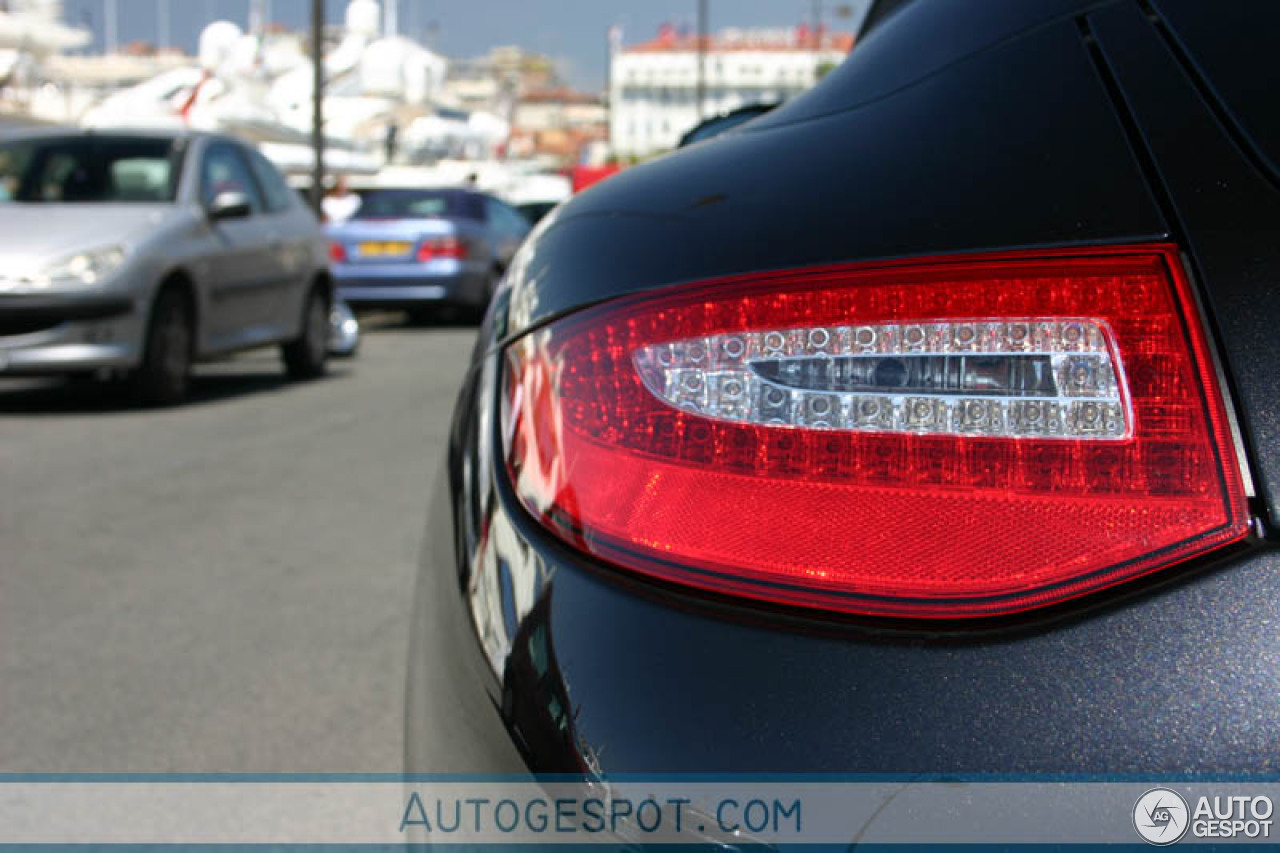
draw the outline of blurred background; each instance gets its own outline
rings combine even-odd
[[[520,188],[527,174],[558,174],[589,183],[595,170],[633,163],[671,149],[702,119],[750,105],[779,103],[811,86],[846,56],[868,1],[678,0],[650,3],[515,2],[447,3],[430,0],[173,0],[0,0],[0,125],[26,122],[59,123],[98,128],[181,127],[229,132],[250,139],[300,187],[310,179],[314,162],[309,142],[313,121],[313,24],[319,23],[323,55],[323,121],[327,173],[372,176],[393,168],[415,170],[396,179],[445,184],[475,174],[483,188],[520,197],[555,191],[553,183]]]
[[[708,138],[809,89],[851,51],[868,0],[478,0],[0,0],[0,540],[0,771],[397,771],[402,767],[403,696],[413,585],[434,472],[445,456],[451,412],[475,337],[474,324],[531,224],[584,188],[687,142]],[[335,361],[322,380],[288,348],[297,302],[249,311],[226,318],[228,341],[285,343],[286,364],[312,381],[290,384],[274,350],[211,347],[192,369],[190,342],[204,320],[185,299],[230,313],[233,294],[264,293],[263,270],[296,269],[302,257],[308,282],[332,283]],[[151,368],[182,384],[186,406],[140,409],[121,390]],[[461,755],[441,757],[442,766],[468,766]]]

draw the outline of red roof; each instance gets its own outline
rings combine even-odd
[[[530,90],[522,95],[520,100],[524,103],[554,103],[577,104],[596,104],[601,103],[601,98],[595,94],[577,91],[564,87],[556,88]]]
[[[793,39],[781,40],[761,40],[748,37],[728,40],[711,36],[705,38],[706,52],[746,51],[783,52],[811,52],[818,49],[837,51],[848,53],[853,48],[854,34],[842,32],[823,32],[816,40],[808,28],[799,27]],[[696,52],[703,39],[696,35],[686,35],[664,30],[657,38],[623,48],[625,52]]]

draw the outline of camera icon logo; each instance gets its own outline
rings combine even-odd
[[[1143,840],[1156,846],[1166,846],[1177,842],[1185,835],[1189,824],[1189,812],[1186,802],[1180,794],[1167,788],[1154,788],[1144,793],[1135,804],[1133,812],[1133,825]]]

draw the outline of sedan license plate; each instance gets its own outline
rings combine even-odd
[[[380,242],[363,242],[359,244],[360,257],[375,258],[399,257],[408,255],[412,248],[411,244],[407,242],[389,241]]]

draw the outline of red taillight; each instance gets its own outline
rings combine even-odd
[[[347,254],[344,246],[338,242],[334,241],[329,243],[329,258],[332,263],[345,263],[347,259]]]
[[[417,260],[424,263],[435,259],[465,259],[467,255],[466,244],[457,238],[451,236],[447,237],[424,240],[420,245],[417,254]]]
[[[576,314],[524,337],[509,348],[503,434],[511,480],[524,507],[563,540],[619,566],[682,584],[770,601],[869,614],[948,618],[1001,614],[1055,603],[1160,569],[1248,535],[1246,501],[1221,398],[1197,312],[1174,248],[1147,246],[878,264],[740,278],[633,297]]]

